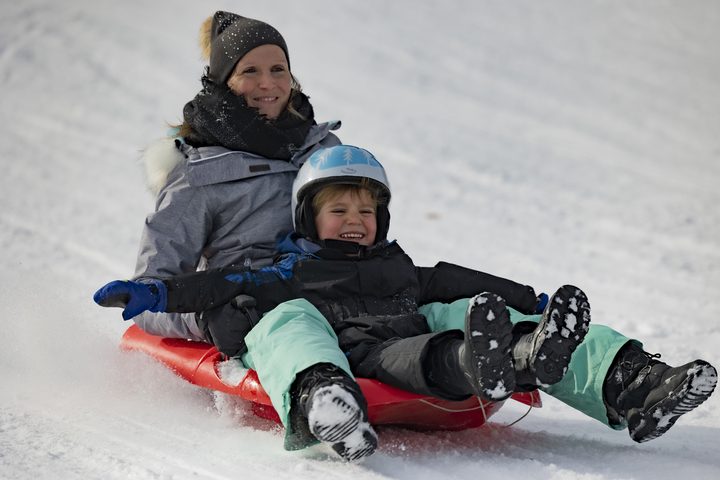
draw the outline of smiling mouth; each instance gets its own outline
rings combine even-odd
[[[279,97],[259,97],[252,99],[256,102],[260,104],[277,102],[278,98]]]
[[[344,233],[339,235],[340,238],[347,240],[358,240],[362,239],[366,236],[365,235],[361,233],[351,232],[353,233]]]

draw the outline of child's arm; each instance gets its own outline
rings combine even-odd
[[[208,310],[229,302],[238,295],[264,296],[280,297],[285,294],[291,277],[293,262],[283,262],[255,271],[239,270],[233,267],[190,273],[163,279],[146,277],[136,281],[113,281],[104,286],[95,293],[94,299],[100,306],[124,308],[123,318],[127,320],[145,311],[158,312],[198,312]]]
[[[538,300],[533,288],[510,280],[445,262],[440,262],[434,267],[416,267],[420,286],[419,304],[424,304],[434,302],[441,302],[448,303],[463,298],[471,297],[479,293],[487,291],[495,293],[504,298],[508,306],[524,313],[535,313]]]

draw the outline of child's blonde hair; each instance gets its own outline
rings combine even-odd
[[[363,177],[358,184],[332,184],[322,187],[314,196],[312,200],[312,205],[313,211],[316,217],[324,205],[342,196],[347,192],[351,192],[352,195],[360,195],[360,192],[364,190],[368,192],[374,204],[373,206],[377,208],[379,201],[379,195],[377,189],[369,179]]]

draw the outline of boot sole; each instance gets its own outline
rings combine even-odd
[[[502,298],[494,294],[486,292],[478,295],[471,299],[466,316],[465,327],[465,353],[466,357],[465,362],[472,374],[466,373],[476,394],[482,398],[492,401],[500,401],[509,397],[515,389],[515,375],[511,352],[512,330],[512,325],[506,305]]]
[[[671,428],[680,416],[693,410],[709,398],[713,392],[717,383],[717,372],[714,367],[703,361],[698,361],[689,371],[677,394],[669,396],[649,408],[645,409],[645,413],[638,409],[631,409],[628,413],[627,417],[629,432],[632,439],[640,443],[646,442],[661,436]]]
[[[372,454],[377,446],[377,436],[369,422],[365,419],[362,411],[350,393],[335,385],[319,389],[314,395],[311,408],[308,417],[309,428],[313,435],[320,441],[327,444],[346,461],[355,461]]]
[[[587,297],[583,291],[571,285],[565,285],[554,294],[549,303],[537,328],[542,330],[536,341],[536,353],[532,366],[536,376],[536,384],[542,386],[548,386],[559,382],[566,373],[573,353],[577,347],[584,339],[589,329],[590,319],[590,307]]]

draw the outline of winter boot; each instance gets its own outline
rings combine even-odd
[[[473,297],[470,301],[466,315],[464,341],[460,348],[459,357],[461,368],[474,394],[486,400],[499,401],[506,399],[513,393],[515,386],[515,376],[511,354],[512,325],[505,301],[496,294],[486,292]]]
[[[317,364],[300,374],[294,385],[294,395],[301,414],[307,419],[309,430],[320,442],[328,444],[340,457],[347,461],[355,461],[372,454],[377,446],[377,435],[368,421],[367,404],[358,384],[341,369],[331,364]]]
[[[647,353],[634,343],[630,343],[619,351],[604,381],[603,392],[610,421],[614,424],[619,424],[626,420],[631,438],[637,442],[646,442],[662,435],[669,430],[680,416],[694,409],[710,397],[717,383],[717,370],[704,360],[697,360],[674,368],[656,359],[661,355],[652,355]]]
[[[588,332],[590,320],[590,307],[586,296],[579,288],[566,284],[553,295],[545,309],[540,323],[529,333],[516,333],[513,341],[512,356],[514,362],[516,383],[520,390],[531,390],[539,386],[546,387],[560,381],[567,371],[572,354]]]

